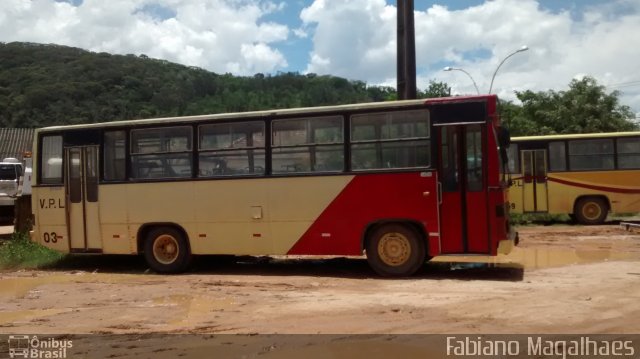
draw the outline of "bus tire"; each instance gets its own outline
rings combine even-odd
[[[597,197],[584,197],[579,199],[576,203],[574,211],[574,215],[578,223],[586,225],[594,225],[603,223],[607,216],[608,208],[606,201],[604,199]]]
[[[409,276],[415,273],[426,261],[426,248],[424,240],[421,237],[412,227],[400,224],[387,224],[378,227],[373,230],[367,239],[365,247],[367,260],[372,269],[378,274],[385,277],[400,276]]]
[[[144,254],[146,261],[151,269],[159,273],[177,273],[185,271],[189,266],[191,259],[191,255],[187,241],[184,235],[177,229],[170,227],[158,227],[153,229],[149,232],[145,241]]]

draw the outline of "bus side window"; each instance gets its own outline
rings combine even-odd
[[[636,137],[630,138],[619,138],[617,141],[617,161],[619,169],[635,169],[640,168],[640,138]]]
[[[442,171],[443,191],[457,191],[459,186],[458,149],[458,135],[454,128],[449,126],[441,127],[441,135]]]
[[[549,153],[550,163],[549,165],[550,171],[566,171],[566,149],[564,141],[559,141],[555,142],[549,142]]]
[[[118,131],[109,131],[104,133],[104,181],[121,181],[126,179],[126,170],[125,172],[126,165],[125,146],[126,136],[125,131],[122,130]]]
[[[467,182],[467,189],[470,191],[482,191],[483,186],[482,155],[482,131],[479,125],[472,125],[467,128],[466,139]]]
[[[238,175],[264,175],[265,167],[265,126],[263,121],[248,122],[213,124],[202,125],[198,127],[199,171],[199,177],[208,177]]]
[[[131,130],[131,176],[136,179],[157,178],[186,178],[191,177],[192,165],[191,161],[192,141],[192,131],[191,127],[183,126],[177,126],[173,127],[168,127]]]
[[[570,170],[601,170],[614,169],[614,143],[613,139],[590,139],[586,140],[570,140],[568,148]]]

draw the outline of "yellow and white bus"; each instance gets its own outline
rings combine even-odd
[[[605,133],[514,137],[509,148],[509,170],[512,177],[509,198],[512,213],[534,213],[567,214],[581,224],[596,224],[603,223],[609,212],[618,213],[631,213],[640,212],[640,132],[621,132],[617,133]]]
[[[451,254],[493,254],[513,244],[508,218],[505,146],[509,138],[499,126],[495,96],[462,97],[154,119],[42,128],[35,132],[32,200],[35,218],[32,240],[64,253],[143,254],[151,268],[160,272],[184,271],[192,255],[205,254],[258,255],[362,255],[364,251],[370,264],[381,275],[411,275],[431,256]]]

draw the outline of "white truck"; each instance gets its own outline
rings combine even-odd
[[[5,158],[0,164],[0,216],[5,217],[12,217],[13,215],[16,198],[20,193],[21,186],[24,181],[24,176],[23,164],[18,159],[12,158]]]

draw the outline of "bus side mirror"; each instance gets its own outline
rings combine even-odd
[[[508,129],[504,127],[501,126],[497,128],[497,132],[499,144],[501,148],[507,148],[511,143],[511,137]]]

